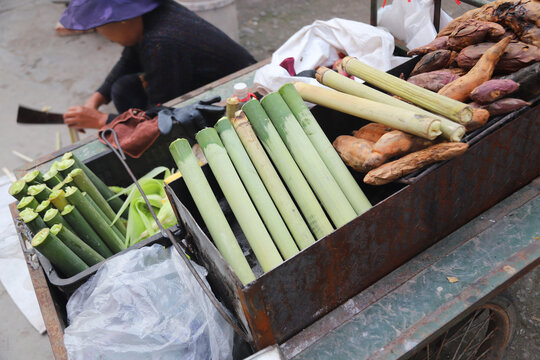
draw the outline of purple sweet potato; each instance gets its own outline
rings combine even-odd
[[[496,23],[476,20],[474,19],[470,19],[458,25],[448,37],[447,45],[449,49],[459,51],[464,48],[471,45],[483,42],[488,39],[493,40],[498,40],[504,35],[505,29],[500,25]]]
[[[460,77],[455,72],[448,69],[438,70],[419,74],[410,77],[407,81],[416,85],[432,91],[437,92],[445,85],[455,80]]]
[[[437,70],[442,69],[446,67],[452,62],[456,55],[450,50],[436,50],[438,51],[431,52],[423,56],[420,60],[415,66],[410,75],[413,76],[418,74]]]
[[[512,80],[506,79],[492,79],[485,82],[477,87],[470,93],[470,97],[473,101],[477,103],[484,104],[491,103],[514,92],[519,88],[519,84]]]
[[[494,102],[484,107],[489,112],[491,116],[506,114],[516,110],[524,106],[529,106],[532,104],[521,99],[511,98],[505,98]]]
[[[424,55],[433,51],[446,49],[447,47],[448,36],[441,36],[443,37],[438,37],[436,38],[431,42],[425,45],[408,51],[407,55],[409,56],[418,55]]]

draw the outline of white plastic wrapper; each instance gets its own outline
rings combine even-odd
[[[437,33],[433,24],[434,5],[433,0],[413,0],[409,3],[408,0],[393,0],[390,6],[388,4],[383,8],[379,8],[377,17],[378,21],[378,25],[387,29],[398,39],[404,41],[409,49],[413,49],[417,47],[422,46],[430,42],[436,37]],[[442,11],[440,21],[440,29],[446,26],[452,19],[449,15]]]
[[[167,249],[159,245],[153,246],[131,251],[106,262],[94,276],[71,296],[67,305],[69,325],[65,330],[64,341],[70,360],[89,359],[104,359],[125,360],[148,359],[219,360],[232,358],[233,330],[215,308],[203,291],[177,252],[171,247]],[[194,264],[202,278],[206,277],[206,270]]]
[[[338,51],[358,58],[369,65],[385,71],[402,63],[407,59],[393,56],[394,40],[391,34],[384,30],[364,23],[337,18],[326,21],[316,21],[312,24],[304,27],[292,36],[278,49],[273,53],[271,63],[264,66],[256,72],[254,80],[255,88],[260,91],[261,87],[276,91],[285,83],[293,81],[301,81],[315,85],[319,84],[314,78],[290,76],[288,72],[279,65],[284,59],[291,57],[295,59],[294,67],[296,73],[306,70],[314,70],[320,66],[331,66],[338,57]]]

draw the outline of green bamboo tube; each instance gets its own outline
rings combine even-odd
[[[82,169],[92,182],[98,189],[101,194],[105,199],[109,199],[115,195],[113,191],[91,170],[71,152],[69,152],[64,154],[63,159],[74,159],[76,167]],[[116,213],[122,208],[123,202],[119,197],[107,201]]]
[[[209,184],[202,171],[189,143],[186,139],[178,139],[170,144],[169,149],[194,201],[217,248],[225,260],[231,267],[241,282],[245,285],[255,280],[255,276],[248,263],[230,227]]]
[[[52,264],[56,268],[65,275],[69,277],[73,276],[87,269],[88,265],[81,259],[59,239],[49,231],[51,229],[45,228],[35,235],[31,242],[32,246],[47,258]]]
[[[75,160],[71,159],[64,159],[58,163],[57,166],[57,170],[62,174],[64,178],[69,175],[69,173],[73,170],[77,168],[75,165]]]
[[[26,224],[33,234],[36,234],[41,230],[47,227],[47,226],[40,215],[31,209],[28,208],[19,213],[19,215],[22,221]]]
[[[43,180],[48,187],[52,189],[54,187],[62,182],[64,178],[63,177],[56,167],[57,166],[52,166],[43,176]]]
[[[214,125],[239,175],[265,224],[280,252],[283,258],[287,259],[299,252],[298,248],[295,243],[285,224],[252,163],[241,142],[227,117],[223,117]]]
[[[28,194],[35,197],[37,201],[41,201],[48,200],[51,190],[44,184],[39,184],[37,185],[33,185],[29,186],[28,190]]]
[[[244,104],[242,109],[246,115],[259,139],[262,143],[268,154],[274,163],[305,217],[310,228],[318,240],[333,231],[333,228],[322,208],[294,160],[259,102],[253,99]]]
[[[77,187],[68,187],[65,197],[72,205],[76,206],[86,220],[100,236],[101,238],[114,253],[116,253],[126,249],[124,242],[112,229],[109,225],[83,195]]]
[[[238,175],[223,145],[220,140],[216,130],[213,128],[206,128],[196,133],[196,139],[201,147],[211,169],[251,247],[264,272],[267,272],[284,262],[257,212]]]
[[[28,188],[28,186],[24,180],[20,179],[13,183],[8,190],[9,194],[19,201],[24,197],[27,196]]]
[[[55,189],[57,190],[53,190],[49,196],[49,200],[59,211],[63,211],[65,207],[69,204],[67,200],[65,198],[65,192],[61,189]]]
[[[459,142],[465,133],[465,127],[453,121],[438,115],[433,114],[421,108],[401,100],[339,74],[325,67],[320,67],[317,71],[316,77],[319,82],[336,90],[370,100],[397,107],[424,115],[436,117],[441,123],[441,136],[450,141]]]
[[[63,217],[58,209],[54,208],[52,208],[46,212],[43,218],[44,222],[46,223],[48,227],[51,227],[56,224],[61,224],[71,231],[74,232],[74,230],[67,222]]]
[[[109,220],[114,221],[116,214],[107,201],[101,194],[91,181],[86,175],[82,169],[73,169],[69,174],[73,179],[78,188],[83,192],[87,193],[106,216]],[[118,221],[114,225],[121,233],[125,238],[126,232],[126,228],[122,222]]]
[[[61,224],[54,224],[50,229],[51,233],[58,237],[61,241],[89,266],[92,266],[106,259],[103,257],[88,245],[81,239],[75,234],[66,227]]]
[[[428,116],[416,113],[403,109],[347,94],[330,89],[304,83],[295,83],[294,86],[304,100],[310,102],[371,121],[427,139],[432,140],[441,134],[440,126],[441,122],[433,116]]]
[[[85,192],[82,192],[83,195],[99,214],[116,234],[117,236],[125,242],[125,237],[120,231],[118,228],[112,225],[112,222],[99,207],[89,195]]]
[[[85,242],[102,256],[106,259],[114,254],[101,239],[99,236],[81,214],[72,204],[65,206],[61,214],[64,218],[71,226],[75,231],[76,234]]]
[[[25,210],[23,209],[29,208],[35,210],[39,205],[39,204],[33,196],[26,196],[21,199],[17,205],[17,209],[19,212]]]
[[[346,71],[348,73],[368,82],[373,85],[392,94],[397,95],[422,107],[433,112],[440,114],[462,124],[469,122],[472,118],[473,111],[471,107],[463,103],[420,87],[380,70],[363,63],[354,57],[344,57],[342,64]]]
[[[22,179],[23,180],[29,185],[27,186],[36,185],[43,183],[43,177],[40,171],[36,169],[31,171],[30,171],[25,174]]]
[[[312,234],[282,181],[264,150],[246,117],[244,113],[240,112],[233,120],[233,125],[243,145],[265,186],[268,191],[299,248],[303,249],[313,244],[315,240]]]
[[[310,140],[279,93],[275,92],[264,97],[261,104],[271,120],[308,182],[312,188],[336,227],[340,227],[354,219],[357,215],[350,203],[317,152]]]
[[[324,163],[358,215],[359,215],[373,207],[330,142],[319,124],[305,104],[303,100],[292,84],[288,83],[279,88],[279,92],[301,126]]]
[[[40,216],[44,216],[45,214],[48,210],[53,208],[53,207],[52,203],[48,200],[44,200],[46,201],[43,201],[37,206],[35,210]]]

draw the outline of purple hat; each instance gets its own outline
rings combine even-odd
[[[87,30],[101,26],[112,22],[116,22],[131,19],[144,14],[156,8],[160,4],[160,0],[71,0],[69,5],[62,15],[60,22],[66,28],[72,30]]]

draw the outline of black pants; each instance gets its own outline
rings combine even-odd
[[[111,99],[117,110],[120,114],[131,108],[135,108],[143,110],[147,109],[149,105],[148,102],[148,96],[143,86],[140,74],[128,74],[117,79],[113,84],[111,88]],[[110,114],[107,123],[111,122],[118,114]]]

